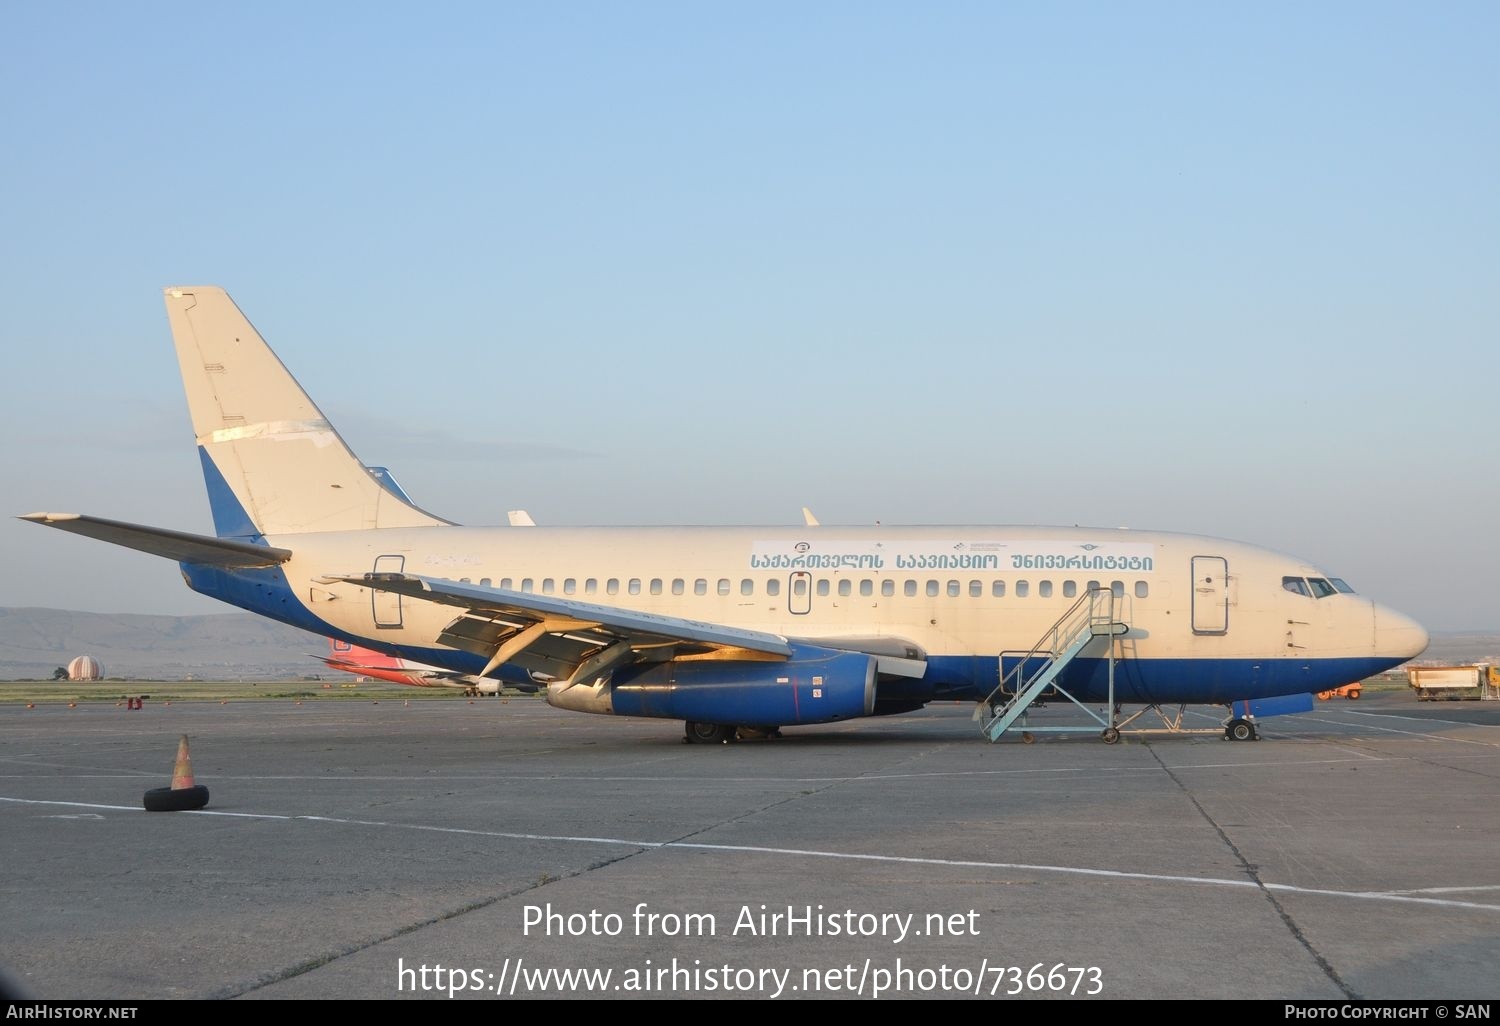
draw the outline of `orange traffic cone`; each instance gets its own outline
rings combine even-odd
[[[191,788],[195,786],[192,769],[187,736],[183,734],[180,739],[171,786],[172,789],[178,789]]]
[[[180,738],[172,782],[170,787],[150,789],[145,793],[143,802],[146,811],[191,811],[203,808],[208,803],[209,793],[206,787],[195,784],[186,734]]]

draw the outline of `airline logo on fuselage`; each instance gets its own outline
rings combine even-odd
[[[815,541],[753,541],[748,565],[754,569],[827,570],[1116,570],[1153,573],[1157,546],[1145,543],[1051,541],[1002,542],[983,540],[873,541],[832,539]]]

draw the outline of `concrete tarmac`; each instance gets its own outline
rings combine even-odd
[[[1112,747],[1086,736],[985,744],[964,706],[942,705],[904,716],[788,730],[781,740],[689,747],[680,723],[565,714],[534,700],[177,702],[130,711],[106,705],[0,707],[0,965],[30,997],[117,999],[176,997],[319,998],[603,996],[1088,998],[1491,999],[1500,995],[1500,703],[1416,703],[1410,694],[1367,694],[1361,701],[1320,703],[1312,713],[1264,721],[1262,742],[1225,742],[1215,735],[1129,737]],[[194,771],[213,796],[203,813],[144,813],[142,791],[169,783],[179,735],[190,736]],[[1188,725],[1213,727],[1216,710],[1189,710]],[[1067,711],[1049,708],[1035,722],[1061,722]]]

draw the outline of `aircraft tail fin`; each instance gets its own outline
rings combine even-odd
[[[433,526],[450,523],[421,510],[386,487],[358,459],[223,289],[209,285],[166,288],[165,301],[198,446],[217,535],[228,538],[396,527]]]

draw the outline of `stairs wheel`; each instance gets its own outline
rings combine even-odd
[[[1117,743],[1120,739],[1120,731],[1116,728],[1112,726],[1104,729],[1101,733],[1100,738],[1105,744],[1112,745]]]

